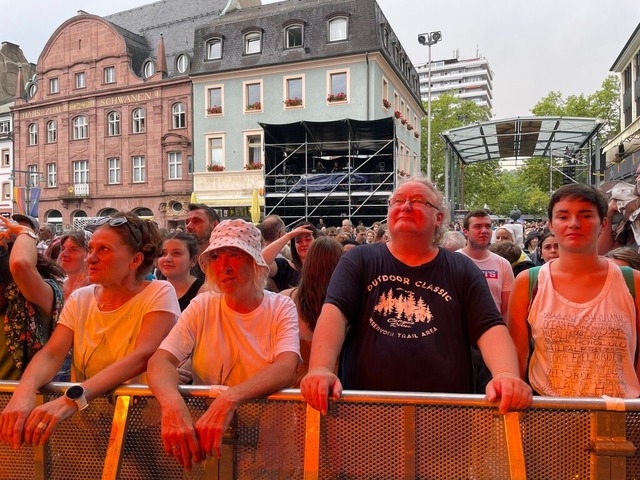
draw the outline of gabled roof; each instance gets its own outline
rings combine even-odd
[[[461,161],[466,164],[489,160],[537,157],[549,157],[554,150],[570,147],[576,150],[584,147],[597,133],[603,125],[602,121],[596,118],[556,117],[518,117],[509,119],[485,122],[454,129],[440,134],[446,144]]]
[[[173,76],[179,74],[175,70],[175,61],[178,54],[185,53],[191,58],[193,54],[194,36],[195,28],[217,18],[226,5],[228,0],[162,0],[101,18],[117,26],[131,48],[130,52],[134,58],[132,67],[137,74],[141,74],[142,64],[147,59],[155,59],[161,33],[163,36],[166,49],[166,57],[169,76]],[[146,41],[146,50],[140,41],[140,37]]]

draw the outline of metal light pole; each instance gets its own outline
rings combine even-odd
[[[32,182],[32,175],[40,176],[37,182],[45,182],[46,180],[43,173],[39,171],[33,170],[26,170],[12,169],[11,174],[8,179],[13,182],[13,186],[15,186],[16,177],[15,174],[20,173],[25,174],[27,178],[25,185],[25,214],[30,216],[31,210],[31,189],[35,186]],[[14,201],[15,204],[15,198]]]
[[[428,103],[427,109],[428,113],[427,124],[427,178],[431,179],[431,62],[431,46],[443,39],[440,31],[434,31],[436,32],[425,33],[418,35],[418,42],[422,45],[428,45],[428,83],[427,87]]]

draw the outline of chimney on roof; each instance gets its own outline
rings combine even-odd
[[[224,15],[232,12],[236,10],[241,10],[245,8],[257,7],[262,5],[260,0],[228,0],[225,7],[222,11],[220,15]]]
[[[22,70],[22,66],[21,63],[18,67],[18,71],[16,83],[16,98],[25,99],[24,83]]]
[[[165,48],[163,36],[161,33],[160,38],[158,45],[157,52],[156,71],[161,73],[163,78],[167,73],[167,68]]]
[[[77,15],[89,15],[89,13],[83,10],[78,10],[77,13]]]

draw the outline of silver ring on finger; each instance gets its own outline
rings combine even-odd
[[[37,426],[37,428],[41,430],[45,430],[47,428],[47,424],[43,422],[39,422]]]

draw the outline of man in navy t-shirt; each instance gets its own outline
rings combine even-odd
[[[473,378],[469,346],[478,345],[493,376],[486,389],[487,399],[491,402],[501,397],[500,412],[525,408],[531,403],[531,388],[519,378],[515,348],[500,314],[493,301],[483,275],[470,259],[438,247],[444,215],[443,198],[427,178],[414,177],[403,182],[389,199],[388,223],[391,239],[388,243],[362,246],[344,255],[332,277],[325,303],[314,333],[309,372],[302,382],[301,389],[306,401],[314,408],[326,414],[329,396],[338,399],[343,389],[428,392],[473,393]],[[334,373],[337,358],[341,351],[340,380]]]

